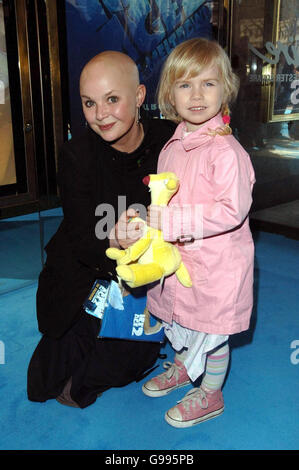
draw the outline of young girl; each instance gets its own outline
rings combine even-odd
[[[148,310],[163,321],[166,335],[177,352],[174,363],[166,363],[167,371],[148,381],[143,386],[143,392],[150,397],[159,397],[194,381],[203,374],[200,387],[191,389],[179,404],[168,410],[165,416],[167,422],[174,427],[188,427],[218,415],[224,411],[222,388],[229,362],[228,336],[249,329],[253,298],[253,271],[254,249],[248,218],[248,214],[252,201],[252,189],[255,179],[249,156],[231,133],[228,104],[236,98],[239,82],[233,72],[227,55],[217,42],[197,38],[186,41],[175,48],[166,61],[161,76],[158,95],[160,110],[164,116],[180,123],[173,136],[163,148],[159,158],[158,172],[174,171],[180,179],[180,188],[167,207],[150,206],[147,221],[151,226],[162,229],[166,240],[176,243],[193,282],[192,288],[183,287],[173,275],[165,279],[163,284],[155,285],[148,293]]]

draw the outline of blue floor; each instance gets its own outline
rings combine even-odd
[[[121,389],[112,389],[106,392],[91,406],[83,410],[62,406],[53,399],[43,404],[28,402],[26,394],[26,375],[28,362],[40,336],[37,330],[35,307],[36,280],[32,279],[31,284],[10,292],[3,292],[0,296],[0,395],[1,399],[0,416],[0,450],[6,450],[95,450],[138,450],[142,449],[169,450],[299,450],[298,424],[299,420],[299,296],[298,292],[299,270],[299,242],[279,235],[260,232],[255,234],[256,248],[255,295],[256,301],[250,331],[231,337],[231,361],[229,373],[224,387],[225,411],[220,417],[191,428],[181,430],[173,428],[166,423],[163,417],[166,410],[174,405],[188,389],[176,391],[165,397],[154,399],[144,396],[141,390],[142,383],[133,383]],[[173,354],[167,345],[164,350],[171,361]],[[162,371],[162,360],[158,372]]]
[[[55,233],[62,219],[62,208],[56,208],[48,210],[7,219],[0,219],[0,294],[14,290],[20,287],[28,286],[35,282],[41,269],[44,256],[43,248],[52,235]]]

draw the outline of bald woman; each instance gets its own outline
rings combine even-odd
[[[61,404],[82,408],[89,406],[106,390],[112,387],[120,387],[143,377],[157,360],[160,344],[98,338],[101,321],[82,310],[82,305],[96,279],[116,279],[115,263],[104,255],[108,246],[128,247],[139,235],[138,226],[134,227],[133,235],[128,236],[126,229],[127,220],[134,210],[129,206],[140,205],[149,206],[150,199],[147,189],[142,182],[143,177],[156,171],[159,152],[174,132],[174,125],[166,120],[150,119],[140,112],[146,93],[145,85],[140,84],[137,66],[127,55],[114,51],[106,51],[96,56],[85,65],[80,76],[80,93],[83,111],[87,124],[81,135],[64,144],[60,153],[57,180],[59,186],[64,217],[60,226],[45,248],[47,255],[45,266],[40,274],[37,295],[37,317],[39,330],[42,336],[32,356],[28,369],[27,393],[30,401],[44,402],[49,399],[56,399]],[[117,219],[106,232],[95,229],[108,225],[101,222],[101,217],[95,215],[96,209],[102,203],[111,208]]]

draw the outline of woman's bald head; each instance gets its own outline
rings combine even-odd
[[[98,73],[105,74],[105,71],[111,71],[121,76],[128,84],[131,88],[132,86],[137,88],[140,83],[139,78],[139,74],[137,66],[131,58],[125,54],[117,51],[105,51],[93,57],[84,67],[81,73],[80,82],[80,87],[82,82],[88,79],[88,77]]]

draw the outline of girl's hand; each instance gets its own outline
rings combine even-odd
[[[110,243],[110,247],[115,247],[119,248],[126,249],[141,237],[143,233],[143,222],[135,222],[131,219],[139,215],[139,213],[133,209],[129,209],[123,212],[114,228],[111,231],[109,235]]]
[[[163,207],[155,205],[149,205],[147,209],[147,213],[146,222],[149,226],[158,230],[162,230],[162,219]]]

